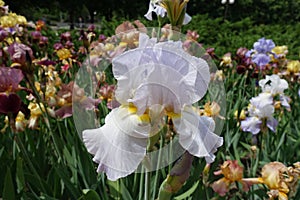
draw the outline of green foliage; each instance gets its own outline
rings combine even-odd
[[[300,52],[300,42],[297,38],[300,32],[300,24],[289,24],[281,25],[283,24],[265,25],[256,25],[250,18],[246,18],[240,21],[234,22],[225,21],[221,18],[212,19],[207,16],[209,15],[195,15],[190,23],[183,27],[185,31],[186,30],[197,30],[199,35],[200,35],[199,42],[208,47],[215,47],[217,55],[222,55],[228,52],[232,52],[234,54],[239,47],[245,47],[249,49],[253,48],[253,43],[257,41],[260,38],[264,37],[273,40],[277,46],[287,45],[289,49],[289,53],[288,56],[292,59],[298,59]]]

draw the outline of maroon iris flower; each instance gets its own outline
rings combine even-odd
[[[20,98],[15,92],[21,89],[19,86],[20,81],[22,80],[24,76],[23,75],[21,70],[12,68],[4,67],[0,67],[0,113],[6,114],[11,113],[16,113],[20,110],[22,102]]]
[[[12,43],[8,48],[8,53],[10,54],[10,58],[12,61],[12,62],[20,64],[20,66],[26,66],[26,62],[29,61],[28,58],[31,62],[34,59],[33,54],[33,52],[31,48],[26,45],[17,43],[15,42],[16,43]]]

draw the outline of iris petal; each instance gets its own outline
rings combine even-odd
[[[105,125],[97,129],[87,130],[83,131],[83,140],[89,152],[94,155],[93,160],[99,164],[97,171],[106,173],[109,180],[116,180],[122,177],[124,177],[134,172],[146,154],[147,139],[150,131],[150,126],[148,122],[144,121],[136,114],[129,112],[128,107],[122,106],[111,111],[107,116],[105,120]]]
[[[210,74],[207,62],[202,59],[191,56],[182,49],[182,43],[179,41],[175,42],[171,41],[153,44],[153,40],[149,39],[149,37],[142,34],[140,36],[144,40],[141,44],[151,44],[151,46],[147,48],[139,48],[128,51],[113,59],[113,73],[118,82],[117,90],[115,91],[116,99],[123,104],[134,103],[139,109],[139,114],[141,114],[145,111],[146,107],[156,104],[171,106],[177,113],[184,104],[191,104],[200,100],[206,93],[210,79]]]
[[[174,125],[176,130],[179,135],[179,142],[182,146],[186,150],[193,155],[199,157],[205,157],[206,161],[210,163],[214,161],[215,157],[214,153],[216,152],[217,148],[223,144],[223,138],[218,136],[213,132],[215,127],[215,123],[211,118],[204,116],[200,116],[195,112],[191,106],[186,106],[182,112],[180,117],[176,117],[172,118]]]

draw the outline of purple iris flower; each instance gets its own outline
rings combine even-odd
[[[257,51],[257,53],[263,53],[265,54],[271,52],[271,50],[275,47],[275,43],[270,39],[260,38],[262,39],[260,39],[256,42],[255,42],[253,46],[255,48],[253,49]]]
[[[269,55],[262,53],[260,53],[256,54],[258,53],[254,54],[253,53],[252,60],[255,63],[262,69],[262,66],[264,66],[270,62],[270,60],[271,60]]]
[[[253,62],[262,69],[263,69],[263,67],[271,61],[270,54],[271,54],[277,58],[277,55],[270,51],[275,47],[275,43],[270,39],[261,38],[256,42],[254,43],[253,48],[246,53],[246,57],[251,57]]]

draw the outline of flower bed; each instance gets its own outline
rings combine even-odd
[[[115,34],[104,35],[92,25],[85,30],[60,32],[52,31],[41,21],[33,23],[27,22],[25,17],[10,12],[4,2],[0,1],[0,135],[0,169],[3,173],[0,179],[0,198],[7,199],[161,199],[300,199],[298,186],[300,171],[299,133],[300,65],[297,50],[290,49],[290,44],[282,43],[278,35],[276,43],[268,36],[256,34],[251,40],[234,49],[222,43],[222,50],[218,50],[218,46],[208,48],[203,31],[187,30],[182,25],[190,21],[191,17],[185,13],[186,1],[162,1],[149,4],[148,20],[155,12],[160,18],[168,18],[171,23],[155,28],[147,28],[139,19],[133,22],[125,21],[116,27]],[[195,17],[187,27],[195,27]]]

